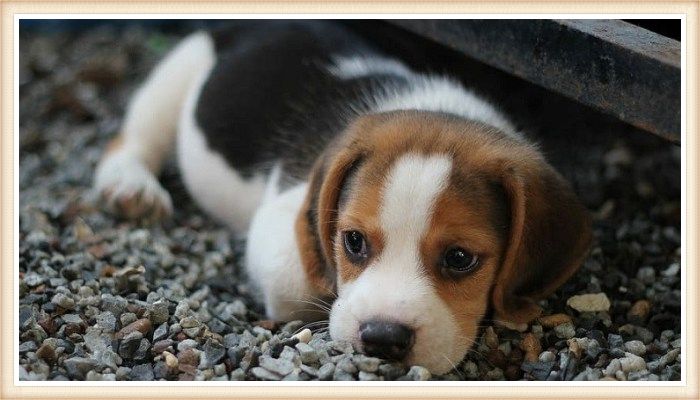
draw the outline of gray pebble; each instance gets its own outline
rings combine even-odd
[[[230,380],[235,381],[241,381],[245,379],[245,372],[240,368],[238,368],[230,372]]]
[[[361,370],[358,375],[359,380],[362,381],[379,381],[380,377],[377,375],[373,373],[364,371]]]
[[[136,315],[137,314],[135,314],[131,312],[127,312],[122,314],[121,313],[120,320],[122,327],[124,327],[134,322],[138,319]]]
[[[75,302],[73,299],[62,293],[57,293],[51,300],[52,303],[56,304],[56,305],[68,310],[72,310],[75,306]]]
[[[356,380],[354,376],[352,374],[345,371],[336,367],[336,368],[333,374],[333,380],[336,381],[352,381]]]
[[[361,354],[352,356],[352,358],[354,363],[360,371],[369,372],[373,373],[377,371],[379,367],[381,360],[377,358],[373,357],[369,357]]]
[[[101,299],[101,308],[112,313],[115,317],[119,317],[123,313],[126,308],[128,304],[127,300],[119,296],[115,296],[108,294],[102,294]]]
[[[421,366],[415,366],[414,364],[406,375],[410,380],[417,381],[424,381],[429,380],[432,376],[429,370]]]
[[[154,373],[153,368],[151,364],[141,364],[133,367],[130,373],[131,380],[138,381],[150,381],[154,379]]]
[[[555,326],[553,329],[557,337],[565,339],[569,339],[575,336],[576,333],[575,328],[572,323],[568,322]]]
[[[310,364],[314,363],[318,360],[318,356],[315,349],[309,345],[305,343],[300,343],[295,344],[295,347],[299,353],[300,358],[302,363],[306,364]]]
[[[150,318],[153,324],[156,325],[162,324],[167,322],[169,318],[169,312],[168,308],[170,303],[164,299],[160,299],[152,304],[150,311]]]
[[[229,333],[224,336],[224,345],[226,348],[230,348],[235,347],[239,344],[239,338],[238,334],[234,333]]]
[[[335,369],[335,365],[331,363],[326,363],[319,368],[318,372],[318,376],[319,380],[329,380],[333,377]]]
[[[36,351],[37,347],[35,343],[31,341],[27,342],[24,342],[19,345],[19,352],[21,353],[25,353],[31,351]]]
[[[226,350],[224,346],[217,342],[212,340],[207,340],[203,348],[204,353],[201,362],[200,366],[206,368],[212,367],[218,363],[226,354]]]
[[[391,363],[389,364],[381,364],[378,369],[380,374],[385,377],[386,380],[394,380],[405,374],[405,368],[401,365],[397,363]]]
[[[80,380],[84,380],[86,375],[89,371],[94,370],[97,366],[97,362],[93,359],[81,357],[74,357],[65,360],[64,365],[68,374],[71,378]]]
[[[654,283],[656,279],[656,272],[653,267],[648,266],[640,267],[637,273],[637,279],[646,285],[650,285]]]
[[[116,328],[116,318],[113,313],[109,311],[104,312],[100,313],[96,316],[96,324],[102,329],[107,332],[115,332]]]
[[[636,371],[640,371],[646,368],[646,364],[643,358],[638,356],[631,353],[626,353],[626,357],[619,359],[621,370],[626,373]]]
[[[154,342],[162,340],[166,338],[168,334],[168,327],[167,323],[163,323],[154,330],[153,336],[153,340]]]
[[[259,367],[255,367],[251,369],[252,375],[261,380],[278,381],[283,377],[267,369]]]
[[[644,355],[646,352],[646,346],[641,341],[635,340],[631,340],[633,341],[629,341],[624,344],[625,350],[635,355],[640,356]]]
[[[554,361],[556,357],[555,354],[550,351],[545,351],[541,353],[540,354],[538,358],[540,362],[550,362]]]
[[[344,355],[342,357],[336,365],[336,370],[341,370],[350,374],[355,374],[358,370],[354,363],[353,364],[352,359],[350,356]]]
[[[177,348],[178,352],[182,352],[189,348],[197,348],[198,344],[195,340],[189,339],[185,339],[177,344]]]
[[[292,372],[294,368],[294,364],[290,361],[281,359],[275,359],[268,356],[261,356],[259,359],[259,363],[260,367],[264,368],[269,371],[273,372],[281,376],[284,376]]]
[[[608,334],[608,339],[607,337],[608,344],[610,348],[622,348],[624,344],[624,342],[621,336],[620,335],[612,334]]]

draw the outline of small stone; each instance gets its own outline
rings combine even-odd
[[[150,308],[150,318],[153,324],[156,325],[162,324],[167,322],[169,318],[169,302],[164,299],[160,299],[153,303]]]
[[[552,362],[554,361],[556,357],[555,354],[550,351],[544,351],[539,355],[538,360],[542,362]]]
[[[425,381],[429,380],[432,376],[429,370],[421,366],[412,366],[409,371],[406,375],[410,380],[417,381]]]
[[[168,369],[171,373],[175,373],[178,369],[179,363],[178,359],[172,353],[165,351],[163,353],[165,364]]]
[[[153,334],[153,340],[154,342],[159,341],[167,337],[168,331],[168,327],[167,323],[163,323],[157,328],[156,328]]]
[[[141,364],[133,367],[130,374],[131,379],[135,381],[152,381],[154,378],[154,374],[153,367],[149,364]]]
[[[609,347],[614,349],[617,348],[622,348],[624,344],[624,342],[621,336],[620,335],[612,334],[608,334],[608,339],[607,339]]]
[[[554,366],[554,361],[550,362],[525,362],[521,365],[521,369],[526,372],[530,373],[535,379],[543,381],[549,377],[550,372]]]
[[[644,300],[639,300],[634,303],[627,313],[627,317],[630,322],[637,324],[641,324],[645,322],[648,315],[651,309],[651,302]]]
[[[575,356],[575,357],[580,359],[583,349],[579,341],[575,340],[578,338],[574,338],[567,340],[568,348],[569,348],[569,352]]]
[[[675,276],[679,273],[680,269],[680,264],[678,263],[672,263],[668,268],[661,272],[661,276],[668,277]]]
[[[552,328],[559,325],[566,323],[571,323],[572,321],[571,317],[566,314],[561,313],[545,316],[539,317],[538,320],[541,325],[546,328]]]
[[[312,337],[312,333],[310,329],[306,328],[292,337],[296,338],[301,343],[309,343]]]
[[[332,363],[326,363],[319,368],[318,373],[318,379],[321,380],[330,380],[333,376],[335,369],[335,365]]]
[[[638,356],[631,353],[625,353],[626,357],[619,359],[622,371],[627,373],[634,371],[640,371],[646,368],[646,364],[643,358]]]
[[[338,370],[339,369],[346,372],[350,374],[355,374],[358,370],[354,363],[352,361],[351,357],[345,356],[336,364],[336,369]]]
[[[305,343],[301,342],[295,345],[295,347],[299,353],[300,357],[302,363],[307,364],[311,364],[317,361],[318,357],[315,349]]]
[[[284,376],[292,372],[294,368],[294,364],[289,361],[280,359],[276,359],[266,356],[261,356],[259,359],[259,366],[267,370],[275,373],[281,376]]]
[[[365,355],[359,354],[352,357],[354,363],[360,371],[368,372],[369,373],[373,373],[377,371],[379,367],[381,360],[375,357],[369,357]]]
[[[359,380],[362,381],[378,381],[380,380],[379,376],[373,373],[368,372],[364,371],[361,370],[358,375]]]
[[[83,320],[79,315],[75,314],[65,314],[61,317],[65,323],[74,324],[79,324],[83,323]]]
[[[565,323],[554,327],[554,329],[553,329],[555,333],[558,338],[567,339],[574,337],[576,333],[575,328],[572,323]]]
[[[116,376],[117,380],[127,380],[130,374],[131,370],[131,368],[125,367],[119,367],[116,372]]]
[[[136,321],[138,318],[135,313],[130,312],[126,312],[121,315],[120,318],[121,325],[124,327]]]
[[[637,279],[646,285],[650,285],[654,283],[656,279],[656,272],[653,267],[647,266],[639,268],[636,275]]]
[[[132,358],[139,347],[143,336],[139,331],[133,331],[125,336],[119,345],[119,355],[124,358]]]
[[[652,342],[654,338],[654,333],[649,330],[645,328],[641,327],[635,327],[635,333],[644,344],[648,344]]]
[[[71,310],[74,309],[75,305],[75,301],[73,299],[62,293],[57,293],[51,300],[52,303],[55,304],[60,307],[67,310]]]
[[[235,381],[243,381],[245,378],[245,372],[240,368],[238,368],[230,372],[230,380]]]
[[[613,359],[608,365],[605,369],[604,372],[605,376],[614,376],[617,372],[621,370],[621,364],[620,359]]]
[[[237,346],[239,343],[239,338],[238,334],[234,333],[229,333],[224,336],[224,340],[223,342],[225,347],[227,348],[231,348]]]
[[[283,378],[279,375],[275,373],[264,368],[258,367],[254,367],[251,371],[252,375],[259,379],[263,380],[274,381],[278,381],[282,379]]]
[[[187,348],[185,351],[179,352],[177,358],[181,368],[183,364],[195,367],[193,366],[198,366],[200,362],[200,353],[195,349],[191,348]]]
[[[141,332],[142,336],[146,336],[151,330],[152,326],[150,319],[144,318],[135,321],[121,329],[120,331],[115,334],[115,339],[122,339],[127,335],[131,333],[136,331]]]
[[[19,350],[20,353],[24,353],[32,351],[32,352],[36,350],[37,348],[36,344],[34,342],[30,341],[28,342],[20,343]]]
[[[401,364],[395,363],[388,364],[381,364],[379,367],[379,373],[384,376],[386,380],[394,380],[403,375],[404,375],[404,368]]]
[[[116,328],[116,318],[113,313],[109,312],[110,311],[106,311],[101,313],[96,316],[96,323],[103,331],[108,332],[114,332]]]
[[[492,326],[488,326],[484,332],[483,337],[484,344],[490,348],[491,349],[495,349],[497,348],[499,344],[499,340],[497,335],[494,330]]]
[[[84,380],[86,375],[89,371],[94,370],[97,366],[97,361],[88,358],[80,357],[74,357],[72,358],[66,359],[63,363],[69,376],[74,379]]]
[[[128,304],[127,300],[121,297],[117,296],[113,296],[109,294],[103,294],[101,298],[101,309],[111,312],[115,317],[119,317],[123,313],[126,308]]]
[[[605,293],[598,293],[594,294],[586,294],[573,296],[568,299],[566,304],[577,311],[582,312],[589,312],[608,311],[610,307],[610,301]]]
[[[640,356],[644,355],[646,352],[646,347],[643,342],[642,342],[638,340],[631,340],[633,341],[629,341],[624,344],[625,350],[635,355]]]
[[[538,354],[542,351],[540,342],[534,334],[530,333],[527,333],[523,335],[520,345],[520,347],[526,354],[530,353],[534,353],[536,359]]]
[[[183,329],[199,327],[201,326],[201,322],[196,319],[193,317],[185,317],[180,320],[180,324]]]
[[[337,368],[336,368],[333,374],[333,380],[336,381],[354,381],[355,379],[353,375],[341,369]]]
[[[217,342],[208,339],[203,348],[204,352],[204,356],[202,360],[202,367],[207,368],[213,367],[215,365],[226,355],[226,350],[224,346]]]
[[[170,347],[174,344],[174,341],[170,339],[165,339],[153,343],[152,350],[153,353],[157,355],[161,353]]]
[[[45,341],[38,349],[36,352],[36,356],[41,359],[42,359],[51,365],[56,359],[56,355],[55,348]]]

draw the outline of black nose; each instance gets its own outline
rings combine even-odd
[[[396,323],[384,321],[370,321],[360,325],[359,333],[363,346],[364,352],[368,355],[388,359],[401,360],[407,355],[413,343],[414,334],[412,329],[404,325]]]

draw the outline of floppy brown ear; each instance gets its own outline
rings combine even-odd
[[[492,295],[494,309],[499,319],[515,323],[526,323],[538,317],[542,311],[535,301],[545,297],[558,288],[577,270],[587,253],[591,240],[591,224],[589,215],[567,182],[542,159],[531,159],[527,161],[510,162],[501,167],[501,177],[505,191],[510,201],[511,223],[508,244]]]
[[[338,215],[338,203],[341,192],[346,183],[346,178],[353,165],[359,160],[360,152],[348,147],[339,150],[331,146],[326,152],[316,163],[311,172],[307,195],[301,210],[297,218],[295,227],[297,242],[303,265],[309,281],[320,294],[331,295],[335,292],[336,280],[335,260],[333,254],[333,239],[335,234]]]

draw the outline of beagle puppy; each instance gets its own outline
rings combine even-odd
[[[195,33],[185,39],[156,67],[129,103],[121,133],[109,146],[96,171],[95,186],[108,208],[128,218],[163,218],[172,211],[172,200],[156,178],[166,157],[174,150],[185,185],[201,208],[247,238],[245,265],[249,278],[258,286],[269,318],[280,320],[314,320],[328,318],[330,335],[334,340],[347,341],[366,354],[425,366],[435,374],[445,373],[461,361],[476,339],[485,317],[520,324],[534,320],[541,311],[536,301],[549,295],[575,272],[587,252],[591,238],[589,215],[567,183],[545,160],[534,144],[528,143],[501,112],[450,77],[418,73],[397,59],[387,56],[339,24],[327,21],[240,21],[223,31]],[[307,302],[332,304],[327,315],[309,309]]]

